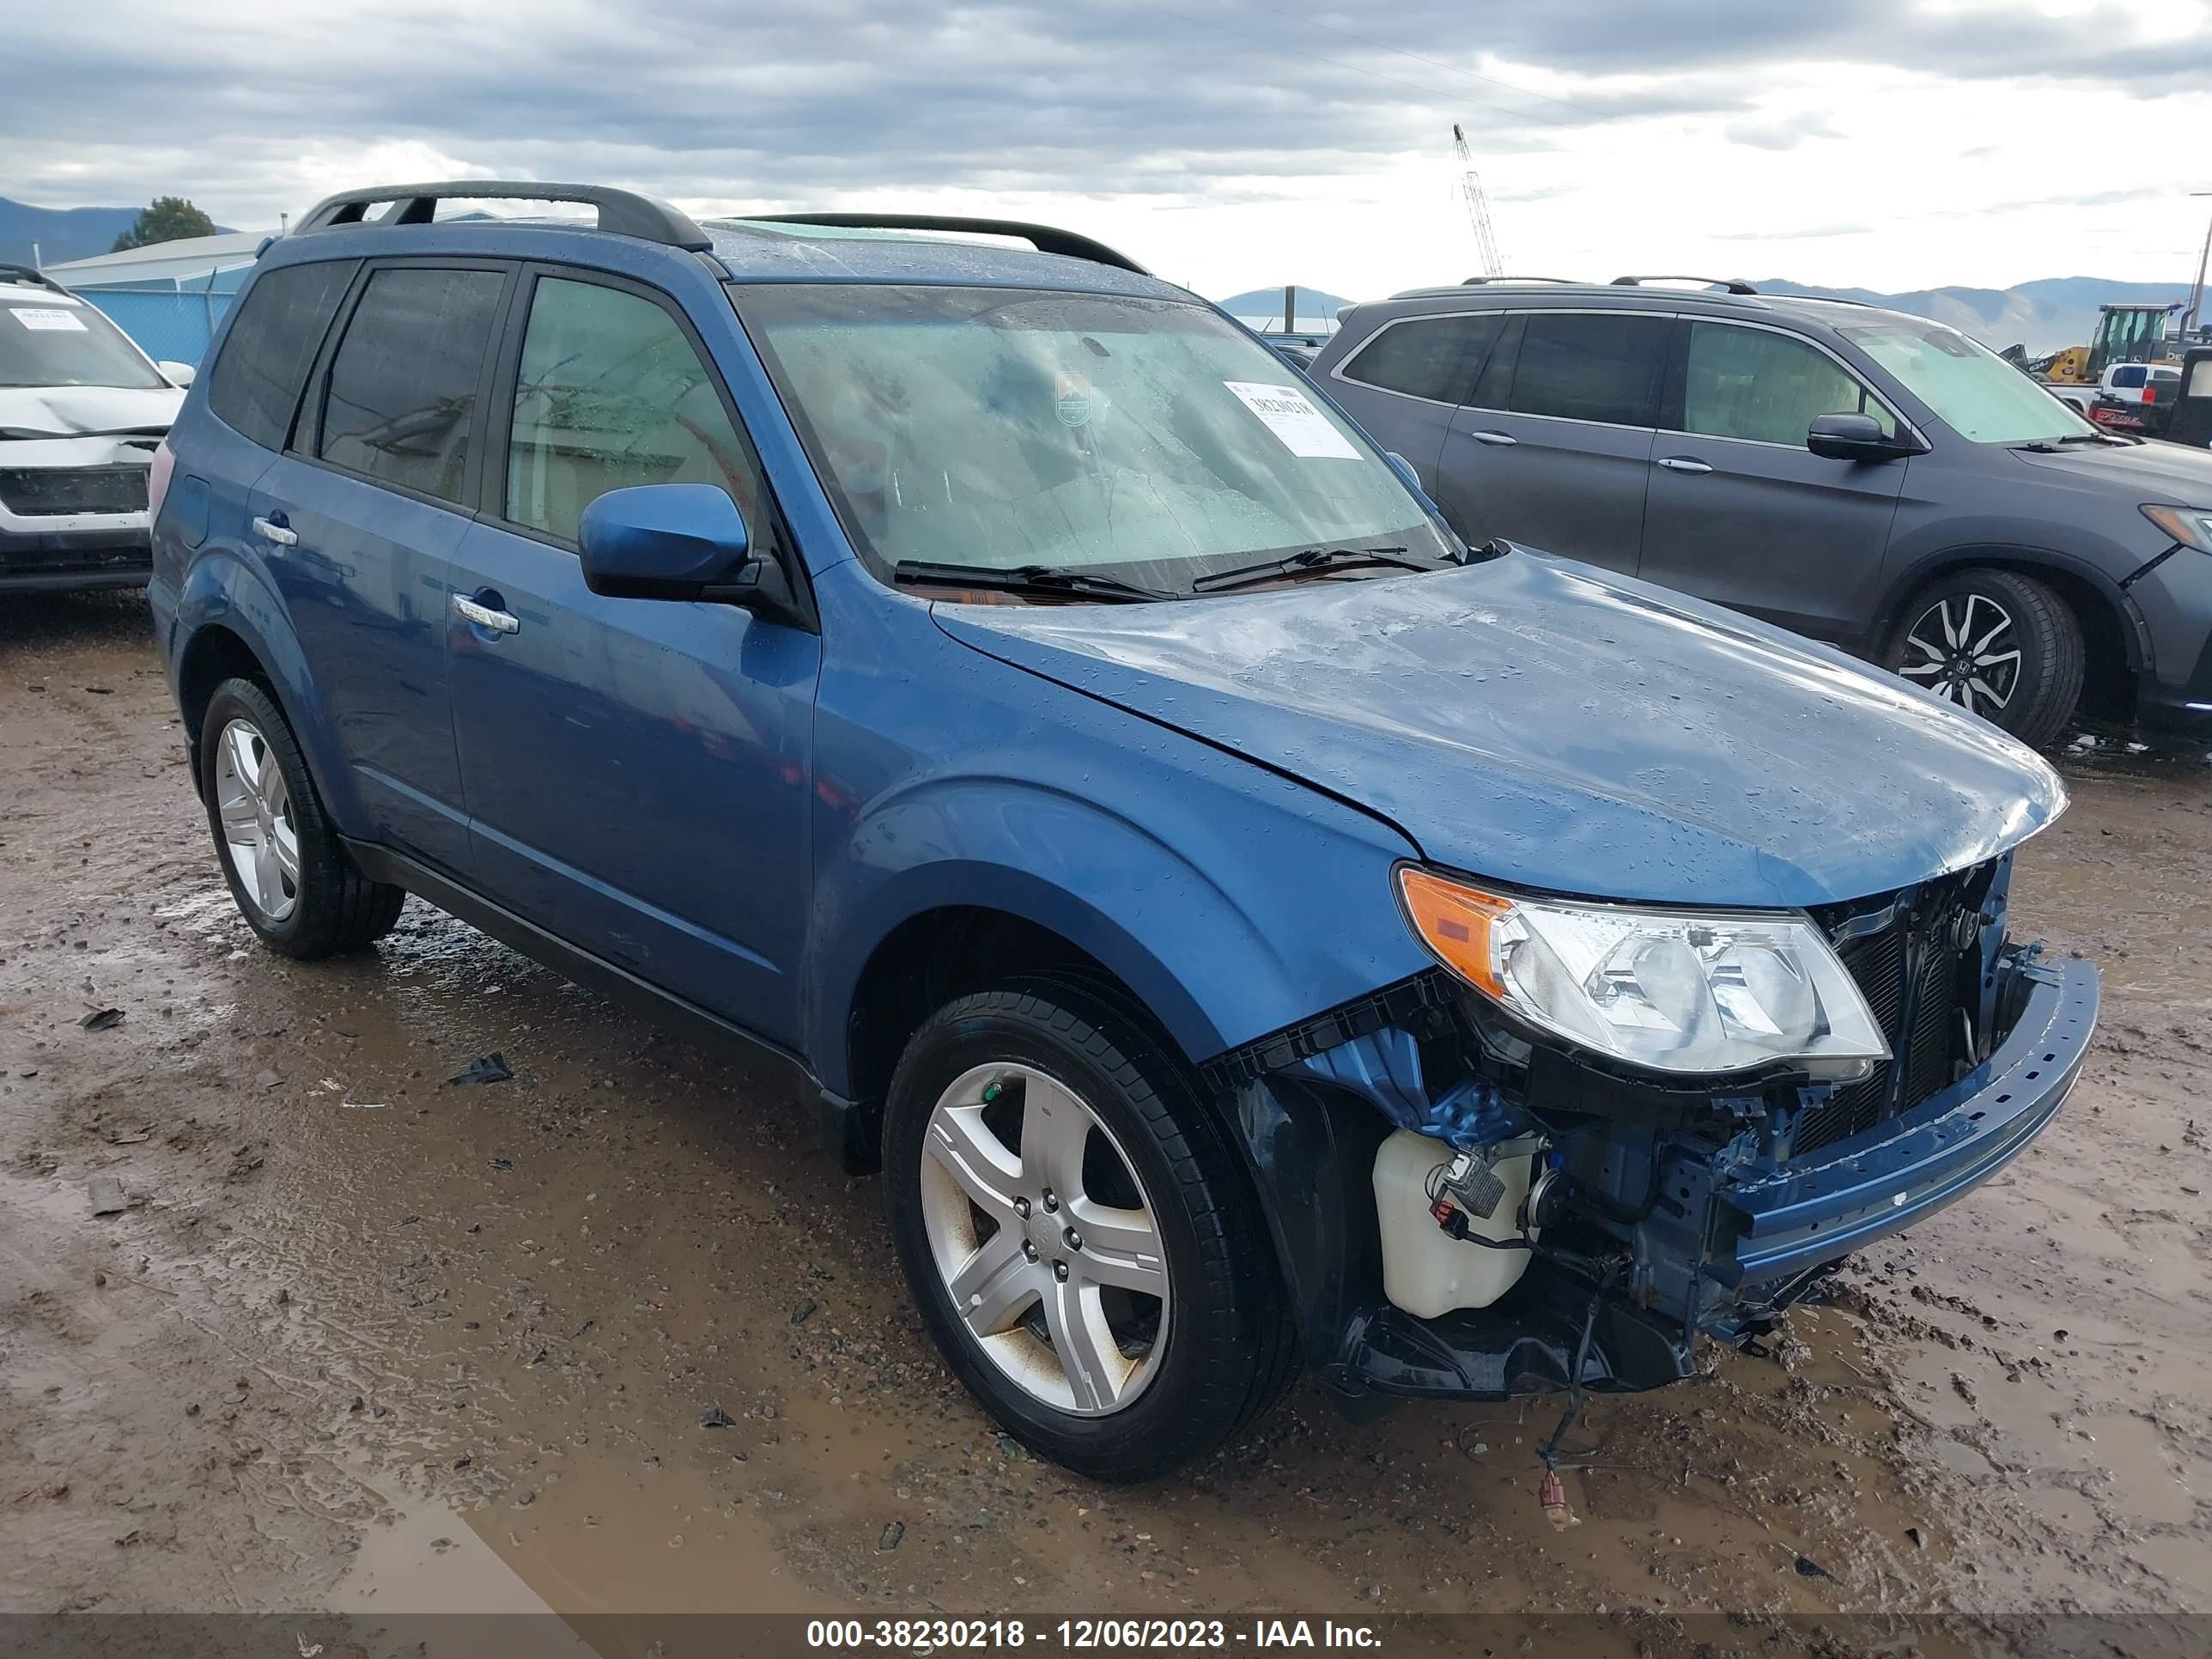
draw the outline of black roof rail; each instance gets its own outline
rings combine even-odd
[[[7,262],[0,262],[0,281],[22,282],[62,294],[66,294],[70,291],[60,283],[33,267]]]
[[[1610,285],[1637,287],[1645,283],[1674,282],[1694,283],[1721,289],[1734,295],[1757,295],[1759,292],[1753,284],[1741,279],[1721,279],[1698,276],[1676,275],[1626,275],[1613,278]]]
[[[1027,240],[1040,252],[1084,259],[1141,275],[1152,275],[1144,266],[1104,244],[1078,233],[1029,222],[988,218],[875,212],[819,211],[795,213],[739,215],[738,219],[756,222],[818,226],[833,228],[908,230],[997,235]]]
[[[1580,280],[1545,276],[1528,276],[1503,275],[1495,276],[1471,276],[1462,281],[1461,286],[1477,286],[1496,283],[1528,283],[1562,285],[1583,285]]]
[[[313,207],[291,233],[297,234],[366,223],[410,225],[433,222],[438,201],[457,199],[503,199],[580,203],[596,208],[598,229],[694,252],[709,252],[712,240],[690,217],[667,203],[638,192],[603,185],[472,179],[357,189],[331,195]],[[393,203],[393,210],[374,222],[367,219],[367,209],[379,203]]]

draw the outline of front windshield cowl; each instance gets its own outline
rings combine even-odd
[[[1014,598],[1105,599],[1108,583],[1162,596],[1186,596],[1202,576],[1323,548],[1392,546],[1416,569],[1455,562],[1461,551],[1381,454],[1310,385],[1242,328],[1194,301],[1145,296],[969,287],[811,284],[736,285],[731,292],[855,551],[881,580],[896,581],[901,567],[1087,576],[1048,596],[1036,582],[1003,585]],[[1380,563],[1346,576],[1406,574]]]

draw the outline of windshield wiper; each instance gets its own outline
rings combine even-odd
[[[2015,449],[2027,453],[2063,453],[2063,447],[2069,444],[2127,445],[2130,441],[2127,435],[2101,432],[2061,434],[2054,438],[2029,441],[2013,446]]]
[[[1222,589],[1277,577],[1293,577],[1367,565],[1424,571],[1434,567],[1404,556],[1409,550],[1401,546],[1364,548],[1316,548],[1279,558],[1201,575],[1191,582],[1194,593]]]
[[[1147,587],[1107,575],[1036,563],[1008,568],[915,560],[901,560],[894,566],[893,579],[900,584],[959,586],[996,592],[1077,597],[1126,602],[1164,600],[1182,597],[1175,592]]]

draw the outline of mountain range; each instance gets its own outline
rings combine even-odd
[[[1789,295],[1829,295],[1890,308],[1948,324],[1998,349],[2019,343],[2034,356],[2070,344],[2088,343],[2094,335],[2100,303],[2184,302],[2186,283],[2123,282],[2083,276],[2033,280],[2002,289],[1953,285],[1893,293],[1853,287],[1802,284],[1779,277],[1756,282],[1760,291]],[[1258,325],[1279,326],[1283,307],[1281,287],[1243,292],[1218,302],[1231,314]],[[1330,328],[1337,308],[1349,301],[1319,289],[1300,286],[1296,292],[1300,328]]]
[[[0,197],[0,263],[29,265],[40,261],[48,265],[110,252],[118,236],[134,227],[140,208],[89,207],[66,209],[40,208]]]
[[[2020,343],[2033,356],[2069,345],[2089,343],[2094,333],[2100,303],[2186,303],[2189,285],[2183,283],[2131,283],[2084,276],[2038,279],[2001,289],[1954,286],[1892,293],[1845,287],[1806,286],[1779,278],[1755,283],[1762,291],[1786,295],[1825,295],[1891,308],[1948,324],[1996,349]]]

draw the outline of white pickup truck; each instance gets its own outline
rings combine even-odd
[[[2126,406],[2171,404],[2179,395],[2180,370],[2179,364],[2130,362],[2109,365],[2096,385],[2049,386],[2053,394],[2071,404],[2087,417],[2130,430],[2140,429],[2145,422],[2141,408],[2129,410]]]

